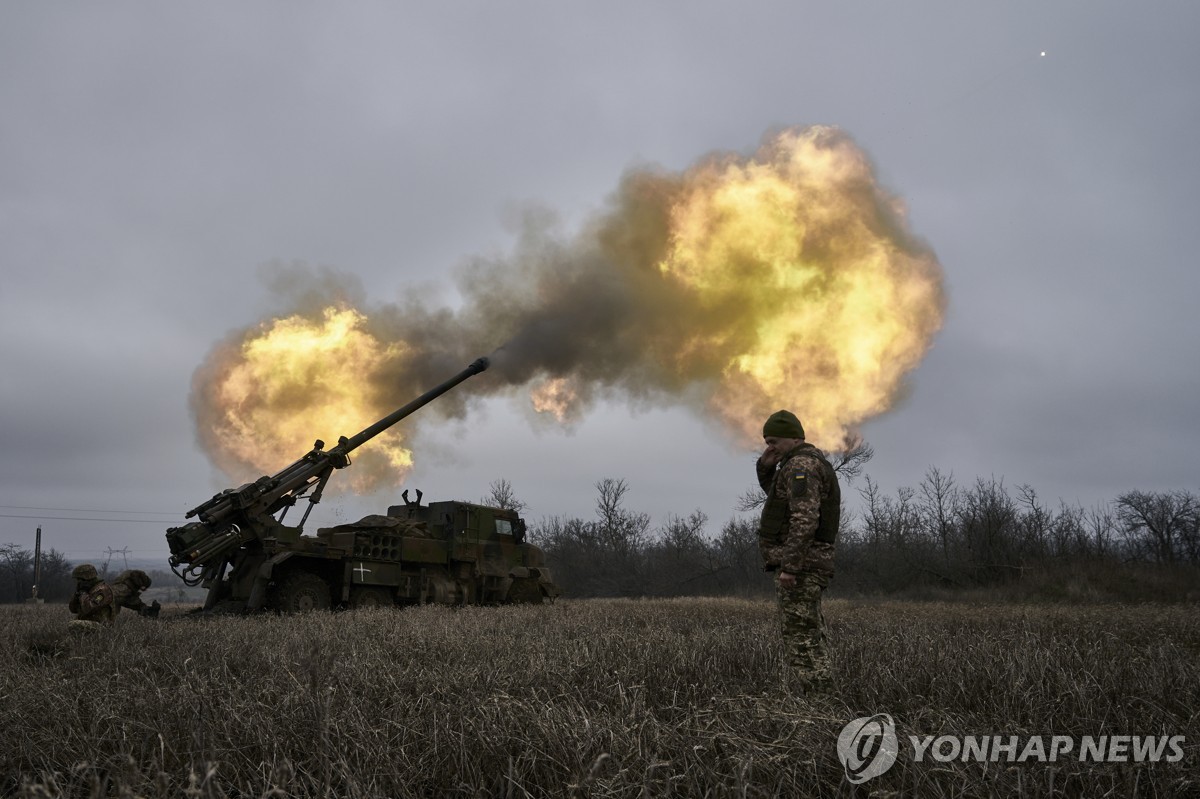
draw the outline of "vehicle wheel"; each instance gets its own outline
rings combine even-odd
[[[515,604],[540,604],[544,600],[539,583],[536,578],[526,577],[524,578],[514,578],[508,593],[507,602]]]
[[[331,602],[329,585],[321,578],[311,572],[297,571],[285,576],[275,590],[274,608],[285,613],[304,613],[316,610],[325,610],[330,608]]]
[[[359,587],[352,589],[349,605],[353,608],[365,608],[392,607],[395,603],[389,590],[379,587]]]

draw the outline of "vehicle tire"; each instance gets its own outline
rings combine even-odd
[[[328,610],[331,605],[330,589],[327,583],[317,575],[306,571],[296,571],[285,576],[276,588],[273,604],[275,609],[285,613],[303,613],[319,610]]]
[[[525,577],[523,578],[514,578],[508,593],[507,602],[514,604],[540,604],[544,601],[538,578]]]
[[[390,607],[395,605],[392,594],[388,589],[380,587],[369,587],[359,586],[351,590],[350,603],[350,608],[367,608]]]

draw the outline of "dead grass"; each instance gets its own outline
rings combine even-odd
[[[839,681],[837,696],[814,700],[786,696],[777,685],[780,650],[770,603],[721,599],[562,601],[547,607],[383,610],[291,617],[123,617],[117,628],[92,635],[68,630],[63,606],[0,608],[0,793],[6,796],[377,797],[480,796],[1186,796],[1200,791],[1200,752],[1197,745],[1200,627],[1195,606],[1022,606],[903,602],[827,602]],[[890,772],[857,788],[846,782],[835,749],[836,736],[851,718],[890,712],[904,741],[909,734],[1189,735],[1182,763],[1042,764],[915,763],[902,755]]]

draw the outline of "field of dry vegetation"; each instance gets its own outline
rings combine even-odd
[[[770,602],[727,599],[567,600],[545,607],[387,609],[285,617],[191,617],[175,609],[157,621],[123,615],[117,628],[94,635],[68,632],[64,606],[0,607],[0,796],[377,797],[486,796],[1200,796],[1200,623],[1194,605],[1080,606],[828,601],[839,687],[834,697],[790,698],[777,685],[780,651]],[[944,734],[1187,735],[1183,760],[1173,763],[917,763],[912,759],[906,736]],[[834,744],[848,720],[873,713],[891,713],[901,738],[901,756],[891,770],[859,787],[846,782]]]

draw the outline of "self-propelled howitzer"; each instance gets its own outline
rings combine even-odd
[[[248,612],[266,607],[293,612],[347,603],[354,605],[418,601],[471,602],[529,600],[557,594],[537,548],[524,543],[524,523],[512,512],[455,502],[422,506],[419,500],[390,508],[387,516],[370,516],[358,523],[319,531],[315,537],[303,535],[303,527],[334,470],[350,466],[349,453],[488,366],[487,358],[478,359],[461,372],[350,438],[343,437],[328,451],[318,439],[311,451],[278,473],[217,494],[185,515],[199,520],[167,530],[171,567],[188,584],[209,588],[205,608]],[[304,497],[310,504],[296,527],[282,523],[289,509]],[[467,552],[457,545],[471,531],[479,552]]]

